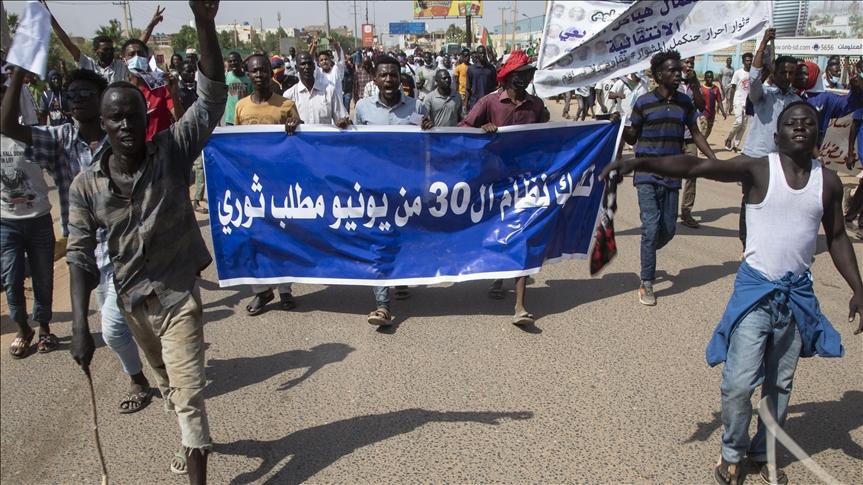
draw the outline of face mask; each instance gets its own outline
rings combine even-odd
[[[149,67],[146,57],[135,56],[126,60],[127,68],[131,71],[147,72]]]
[[[831,76],[830,79],[833,84],[839,84],[841,80],[841,77]]]

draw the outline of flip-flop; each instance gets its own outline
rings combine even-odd
[[[260,314],[263,310],[266,305],[274,299],[274,295],[271,289],[267,291],[259,294],[256,294],[252,301],[246,306],[246,311],[249,316],[254,316]]]
[[[59,346],[59,341],[55,334],[50,334],[44,335],[39,335],[36,348],[38,353],[47,353],[56,350]]]
[[[532,325],[535,323],[535,319],[533,315],[526,311],[514,315],[512,323],[517,326],[521,326]]]
[[[153,388],[148,388],[147,390],[136,393],[130,392],[121,400],[119,407],[120,414],[131,414],[142,410],[150,404],[155,391]]]
[[[387,326],[392,325],[392,321],[393,319],[391,313],[387,310],[383,308],[379,308],[372,312],[368,315],[367,322],[372,325],[383,326]]]
[[[30,345],[36,333],[32,328],[30,334],[24,337],[16,337],[11,344],[9,350],[11,356],[17,359],[21,359],[27,356]]]

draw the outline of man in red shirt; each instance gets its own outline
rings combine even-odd
[[[170,127],[173,122],[181,118],[184,112],[183,106],[179,97],[178,80],[172,76],[162,73],[161,75],[150,71],[148,60],[149,56],[149,51],[145,43],[138,39],[129,39],[124,43],[122,50],[129,73],[129,81],[141,90],[147,103],[148,124],[146,132],[146,140],[150,141],[155,134]]]
[[[528,57],[523,51],[518,50],[513,52],[505,63],[497,73],[497,81],[504,87],[481,98],[473,107],[459,126],[481,128],[487,133],[496,133],[498,126],[505,126],[549,122],[550,115],[541,99],[526,92],[533,78],[536,67],[530,64]],[[520,326],[535,324],[535,317],[527,311],[524,304],[527,276],[517,277],[515,285],[516,293],[515,313],[513,319],[513,324]],[[495,280],[489,291],[489,297],[496,299],[502,299],[506,296],[502,286],[502,280]]]
[[[710,136],[715,119],[717,106],[725,120],[727,117],[722,101],[722,92],[720,87],[714,84],[714,73],[709,70],[704,73],[704,85],[700,87],[705,103],[705,108],[701,116],[698,120],[699,128],[706,140]]]

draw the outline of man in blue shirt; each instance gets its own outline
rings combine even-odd
[[[474,54],[473,63],[468,69],[467,74],[467,83],[466,98],[467,106],[466,111],[470,111],[476,103],[480,99],[493,91],[497,88],[496,70],[488,61],[485,50],[482,46],[478,46]]]
[[[684,131],[688,128],[698,149],[713,159],[713,153],[697,126],[697,112],[690,97],[678,91],[682,79],[682,66],[680,54],[673,50],[655,54],[651,60],[651,72],[659,87],[641,96],[635,102],[630,120],[631,124],[624,132],[624,140],[635,147],[635,157],[653,157],[675,155],[684,153]],[[653,288],[656,265],[656,251],[668,243],[675,234],[677,221],[678,195],[681,183],[679,178],[667,178],[647,172],[637,172],[634,179],[638,195],[642,225],[641,234],[641,263],[639,301],[645,305],[652,306],[656,304]],[[697,90],[697,78],[691,77],[689,82],[694,82]]]

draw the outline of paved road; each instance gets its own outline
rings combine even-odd
[[[698,231],[680,226],[678,235],[659,255],[658,307],[648,308],[637,303],[639,230],[637,204],[631,184],[622,184],[617,222],[620,255],[602,276],[590,279],[585,260],[547,266],[528,290],[529,308],[541,317],[535,329],[525,332],[508,323],[514,297],[511,292],[504,303],[487,299],[483,282],[417,288],[410,300],[394,304],[399,325],[390,332],[377,331],[363,321],[374,302],[369,288],[296,285],[298,311],[287,313],[273,309],[258,317],[247,317],[242,309],[250,291],[218,288],[212,265],[204,275],[209,410],[216,449],[210,468],[211,483],[434,483],[708,483],[719,451],[719,369],[705,366],[704,348],[729,296],[741,249],[736,237],[739,187],[699,180],[695,215],[704,225]],[[68,276],[62,261],[57,266],[55,333],[62,338],[64,351],[13,361],[5,351],[15,332],[2,309],[0,480],[5,484],[97,483],[98,461],[92,444],[87,384],[67,353],[69,334]],[[863,338],[854,336],[845,320],[850,293],[829,259],[822,237],[813,270],[822,307],[843,336],[847,355],[841,359],[807,359],[800,363],[786,431],[828,471],[843,483],[863,483]],[[168,472],[168,461],[179,440],[175,420],[161,412],[160,400],[136,415],[118,415],[115,405],[128,384],[114,356],[101,345],[93,363],[102,438],[113,483],[185,483]],[[813,483],[817,478],[784,450],[779,456],[794,483]],[[729,124],[720,122],[712,139],[717,146]],[[863,260],[863,244],[854,243],[858,260]],[[92,316],[91,328],[98,333],[98,316]],[[550,104],[556,119],[563,105]]]

